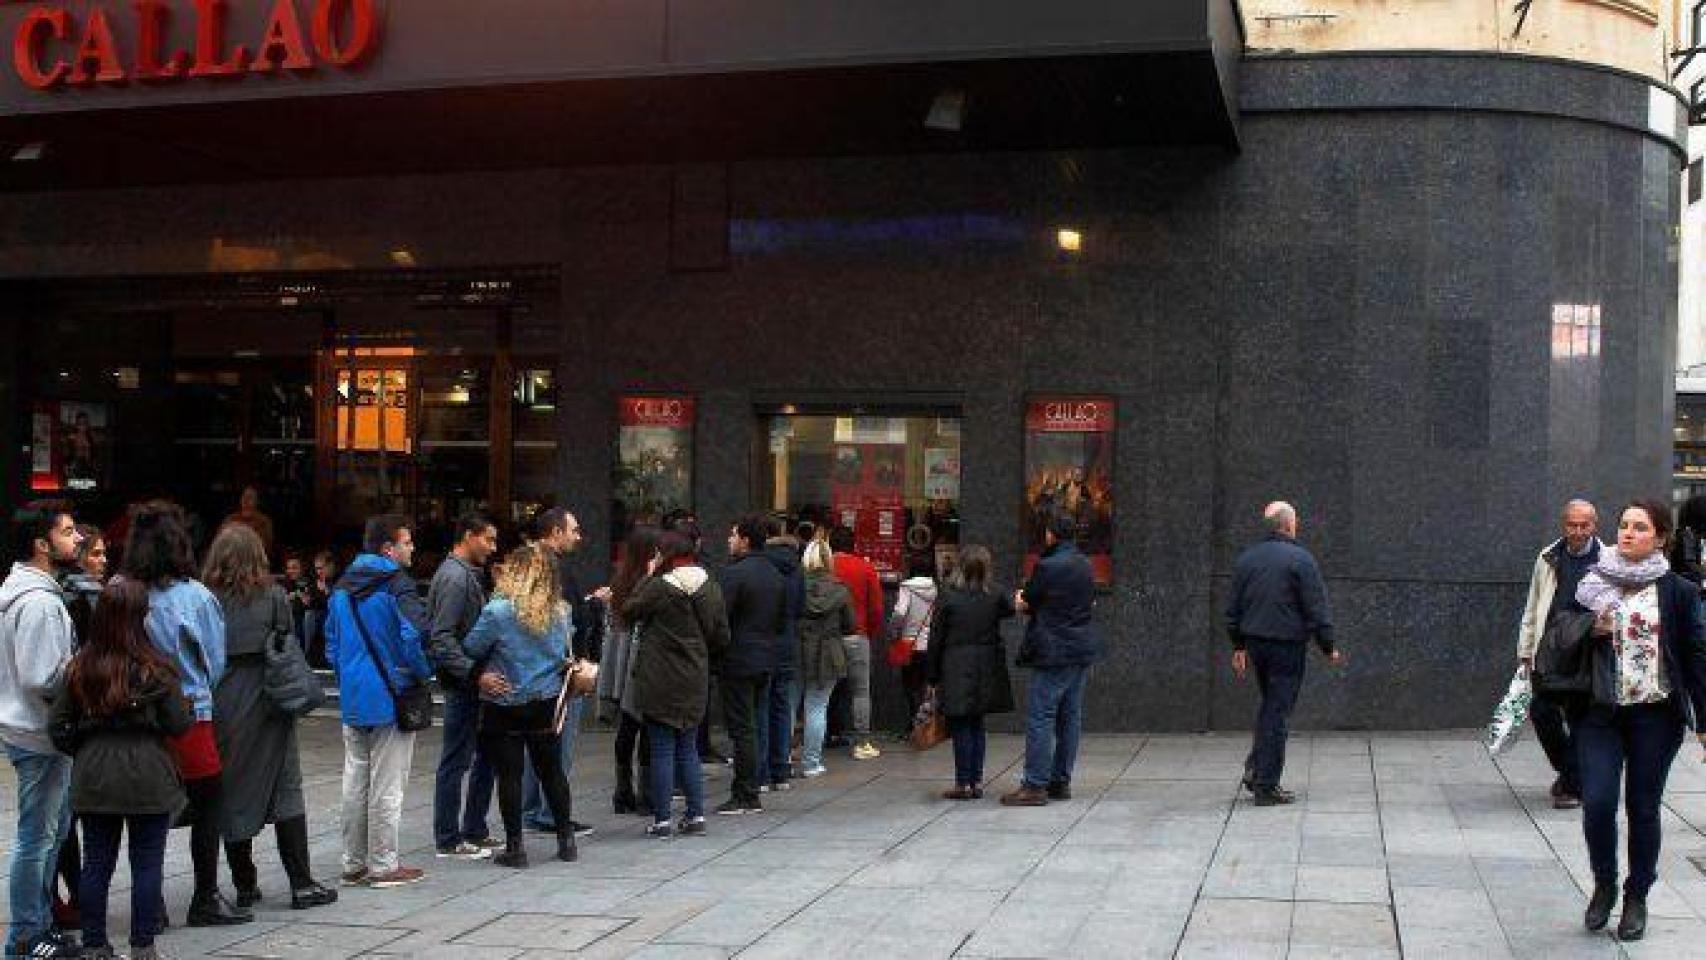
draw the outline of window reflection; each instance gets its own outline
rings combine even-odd
[[[1553,305],[1552,324],[1552,356],[1554,360],[1593,357],[1600,355],[1601,337],[1601,306],[1597,304],[1560,304]]]

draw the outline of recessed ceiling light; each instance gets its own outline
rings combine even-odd
[[[47,146],[45,141],[36,141],[21,145],[12,153],[11,160],[15,162],[27,162],[38,161],[44,156]]]
[[[1057,244],[1062,251],[1076,253],[1081,251],[1083,239],[1080,231],[1069,228],[1063,228],[1057,231]]]

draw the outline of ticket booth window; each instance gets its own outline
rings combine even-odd
[[[928,565],[939,574],[951,570],[960,542],[959,524],[961,421],[957,413],[877,416],[832,410],[799,413],[779,412],[764,417],[765,451],[759,477],[759,501],[794,524],[808,521],[817,526],[846,526],[854,532],[855,551],[873,562],[885,582],[902,580],[914,566]]]

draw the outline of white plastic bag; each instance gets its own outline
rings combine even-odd
[[[1532,685],[1527,669],[1519,667],[1511,680],[1506,694],[1496,707],[1491,721],[1485,731],[1483,741],[1490,754],[1496,756],[1514,744],[1521,729],[1528,719],[1530,705],[1533,697]]]

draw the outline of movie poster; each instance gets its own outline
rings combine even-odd
[[[40,401],[35,404],[31,418],[31,491],[86,493],[101,489],[109,484],[111,464],[110,408],[107,404],[70,401]]]
[[[693,439],[696,409],[694,398],[678,396],[623,396],[618,399],[618,439],[613,481],[614,491],[612,553],[616,556],[631,527],[637,523],[658,523],[669,511],[693,509]]]
[[[887,433],[869,428],[842,430],[838,424],[831,478],[831,508],[837,523],[853,529],[855,542],[854,552],[869,559],[881,577],[902,573],[905,550],[905,521],[904,494],[906,470],[903,420],[898,445]],[[879,439],[884,442],[840,442],[844,436],[862,440]]]
[[[1114,398],[1102,396],[1034,398],[1028,403],[1024,451],[1026,562],[1027,574],[1042,550],[1047,517],[1056,510],[1064,511],[1074,519],[1076,544],[1091,561],[1098,586],[1112,584],[1115,499],[1113,482],[1116,411]]]

